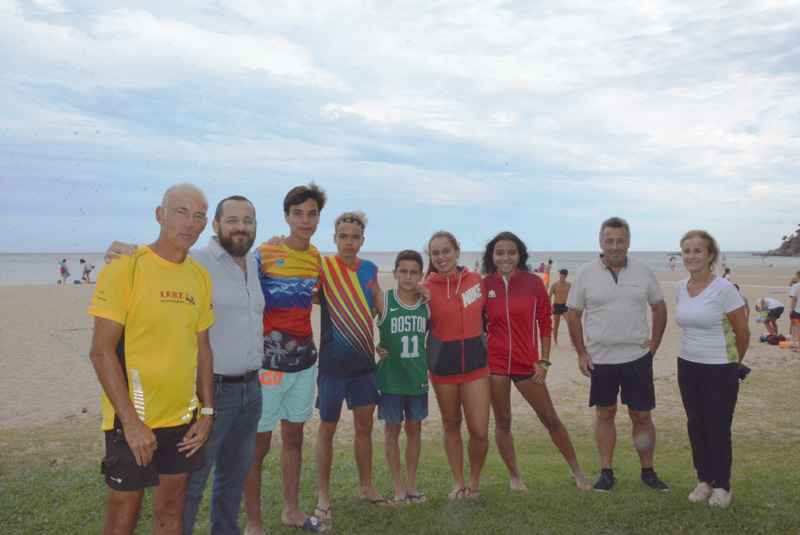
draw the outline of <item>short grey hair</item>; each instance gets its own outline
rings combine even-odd
[[[626,231],[628,239],[630,240],[631,236],[630,228],[628,223],[624,218],[616,217],[611,217],[605,220],[601,225],[599,236],[599,238],[602,242],[603,237],[603,233],[605,228],[624,228]]]

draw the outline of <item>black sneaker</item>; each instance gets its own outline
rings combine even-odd
[[[613,475],[613,472],[609,470],[602,470],[600,477],[593,487],[594,491],[599,492],[606,492],[610,491],[615,484],[617,480]]]
[[[650,470],[641,475],[641,480],[650,487],[655,490],[665,492],[669,491],[669,487],[662,481],[660,479],[654,471]]]

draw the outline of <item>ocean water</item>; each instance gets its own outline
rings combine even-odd
[[[81,267],[78,261],[82,258],[97,266],[90,276],[94,282],[103,264],[103,253],[0,253],[0,285],[20,285],[53,284],[60,280],[59,261],[65,258],[71,274],[68,285],[81,278]],[[529,261],[535,269],[542,262],[547,262],[551,255],[554,262],[553,271],[564,268],[573,273],[579,266],[596,258],[599,251],[569,252],[541,252],[531,251]],[[726,264],[730,269],[775,266],[797,266],[800,270],[800,257],[763,257],[747,252],[726,252]],[[675,252],[642,252],[630,251],[630,256],[648,261],[655,270],[668,270],[668,258]],[[381,271],[389,272],[393,269],[396,252],[364,252],[360,256],[376,263]],[[460,263],[474,269],[474,261],[480,261],[482,253],[473,251],[462,251]],[[681,259],[677,258],[676,270],[683,270]],[[333,251],[326,251],[322,255],[333,255]]]

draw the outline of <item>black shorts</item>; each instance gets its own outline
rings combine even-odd
[[[617,398],[621,391],[621,403],[627,405],[630,410],[639,411],[649,411],[656,407],[653,374],[653,354],[649,352],[644,356],[629,363],[615,364],[594,364],[594,370],[590,370],[591,380],[589,406],[611,407],[617,405]]]
[[[555,315],[563,315],[568,313],[568,308],[565,302],[560,304],[554,304],[553,306],[553,310],[552,314]]]
[[[784,311],[784,307],[783,306],[770,309],[768,310],[767,317],[770,318],[779,319]]]
[[[150,464],[141,467],[137,464],[133,453],[126,440],[122,429],[105,430],[106,455],[101,464],[101,473],[105,475],[107,485],[114,490],[123,491],[136,491],[159,485],[159,474],[178,474],[187,473],[200,469],[204,463],[205,445],[188,458],[185,452],[179,452],[177,444],[181,442],[192,424],[179,426],[153,429],[157,442],[157,447]]]

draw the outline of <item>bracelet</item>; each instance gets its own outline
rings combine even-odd
[[[540,360],[538,364],[546,370],[549,370],[551,363],[547,360]]]

